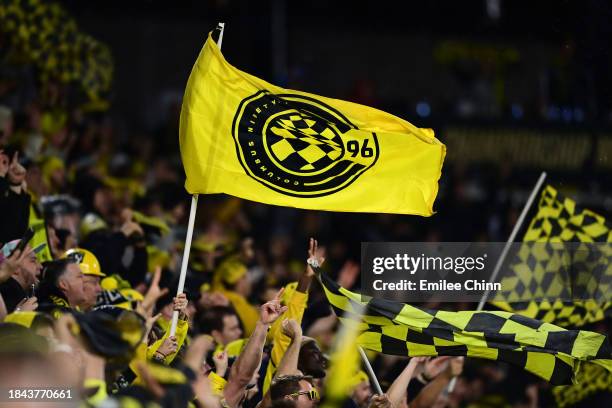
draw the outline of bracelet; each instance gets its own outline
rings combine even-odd
[[[308,258],[307,260],[307,264],[311,266],[311,267],[315,269],[320,267],[320,265],[317,259],[315,258]]]

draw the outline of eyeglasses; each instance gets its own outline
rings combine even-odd
[[[307,395],[310,401],[315,401],[319,399],[319,395],[317,390],[315,389],[310,389],[312,390],[302,391],[297,392],[290,394],[287,395],[290,397],[298,397],[301,395]]]

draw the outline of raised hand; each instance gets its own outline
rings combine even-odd
[[[138,235],[143,236],[144,234],[143,230],[139,224],[133,221],[127,221],[120,226],[120,230],[125,236],[129,238],[133,235]]]
[[[428,357],[412,357],[410,360],[410,364],[418,365],[423,364],[428,360]]]
[[[187,307],[188,303],[188,300],[185,293],[181,293],[174,297],[173,300],[173,310],[181,312],[184,312]]]
[[[162,297],[168,293],[168,288],[160,288],[159,284],[161,276],[161,267],[157,266],[155,270],[149,288],[146,293],[142,302],[142,305],[148,317],[152,314],[154,306],[158,299]]]
[[[36,297],[28,297],[30,298],[25,298],[17,304],[15,311],[33,311],[37,309],[38,307],[38,302]]]
[[[129,238],[133,235],[139,235],[143,237],[144,233],[141,227],[137,222],[133,221],[133,213],[130,208],[126,208],[121,211],[120,217],[122,221],[122,226],[121,224],[120,230],[125,236]]]
[[[325,260],[325,250],[318,247],[318,241],[313,238],[310,238],[309,243],[309,248],[308,253],[309,257],[307,261],[307,273],[314,275],[315,273],[313,267],[321,267]]]
[[[13,276],[18,270],[19,265],[33,252],[33,248],[25,247],[29,248],[22,251],[17,249],[7,258],[0,265],[0,283],[3,282]]]
[[[162,342],[161,346],[157,349],[156,353],[159,353],[164,358],[178,350],[178,344],[177,340],[175,336],[169,336]]]
[[[292,319],[286,319],[282,322],[281,329],[283,334],[284,334],[293,340],[297,338],[301,338],[302,334],[302,329],[300,325],[296,320]]]
[[[222,377],[224,377],[227,370],[228,364],[228,353],[225,351],[213,355],[213,361],[215,366],[215,370],[216,374]]]
[[[450,376],[454,377],[458,376],[462,373],[463,369],[464,361],[464,357],[455,357],[450,360],[447,370]]]
[[[360,268],[359,264],[351,260],[347,260],[342,267],[338,275],[338,284],[345,288],[351,288],[354,284],[356,280],[359,275]]]
[[[156,322],[161,316],[161,312],[155,315],[156,316],[145,317],[146,322],[145,325],[145,334],[143,337],[143,341],[147,341],[149,334]]]
[[[185,354],[184,361],[195,373],[198,373],[201,367],[205,357],[208,352],[214,348],[214,342],[213,338],[209,335],[199,335],[191,342]]]
[[[285,288],[281,288],[274,298],[274,299],[262,305],[260,309],[260,319],[261,323],[266,324],[271,324],[287,310],[287,307],[281,305],[280,300]]]
[[[25,180],[26,173],[26,169],[19,163],[19,153],[15,152],[8,169],[8,175],[10,183],[15,186],[20,186]]]
[[[180,293],[179,295],[173,298],[173,310],[179,312],[179,316],[181,320],[185,320],[186,318],[186,314],[185,312],[188,305],[188,300],[185,293]]]
[[[447,369],[449,362],[452,357],[448,356],[439,357],[430,359],[424,363],[423,369],[423,373],[426,379],[430,380],[436,377],[445,370]]]
[[[381,394],[383,395],[375,395],[371,398],[369,406],[369,408],[391,408],[392,406],[391,402],[386,394]]]

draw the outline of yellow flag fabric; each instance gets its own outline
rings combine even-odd
[[[224,193],[250,200],[282,206],[333,211],[401,213],[432,216],[446,147],[435,138],[432,130],[418,128],[404,120],[379,110],[354,103],[278,87],[237,69],[225,60],[210,34],[190,74],[185,92],[180,119],[180,149],[187,178],[185,186],[190,194]]]
[[[350,397],[356,385],[354,381],[355,374],[359,373],[361,367],[359,359],[358,347],[359,347],[357,339],[360,333],[359,317],[364,313],[364,308],[360,308],[359,305],[353,304],[357,308],[351,311],[351,319],[344,320],[334,344],[333,350],[330,356],[330,364],[325,383],[325,398],[321,405],[322,408],[330,408],[342,406],[346,399]]]
[[[48,242],[47,232],[44,218],[38,214],[33,203],[30,207],[29,227],[33,229],[34,235],[30,242],[33,249],[43,244],[46,244],[41,251],[36,254],[36,256],[39,262],[45,262],[53,260],[51,253],[50,246]]]

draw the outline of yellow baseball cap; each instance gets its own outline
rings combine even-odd
[[[101,270],[99,262],[95,255],[91,252],[85,249],[79,248],[74,248],[67,251],[63,254],[62,258],[68,258],[72,260],[79,265],[82,272],[85,275],[104,277],[106,276]]]

